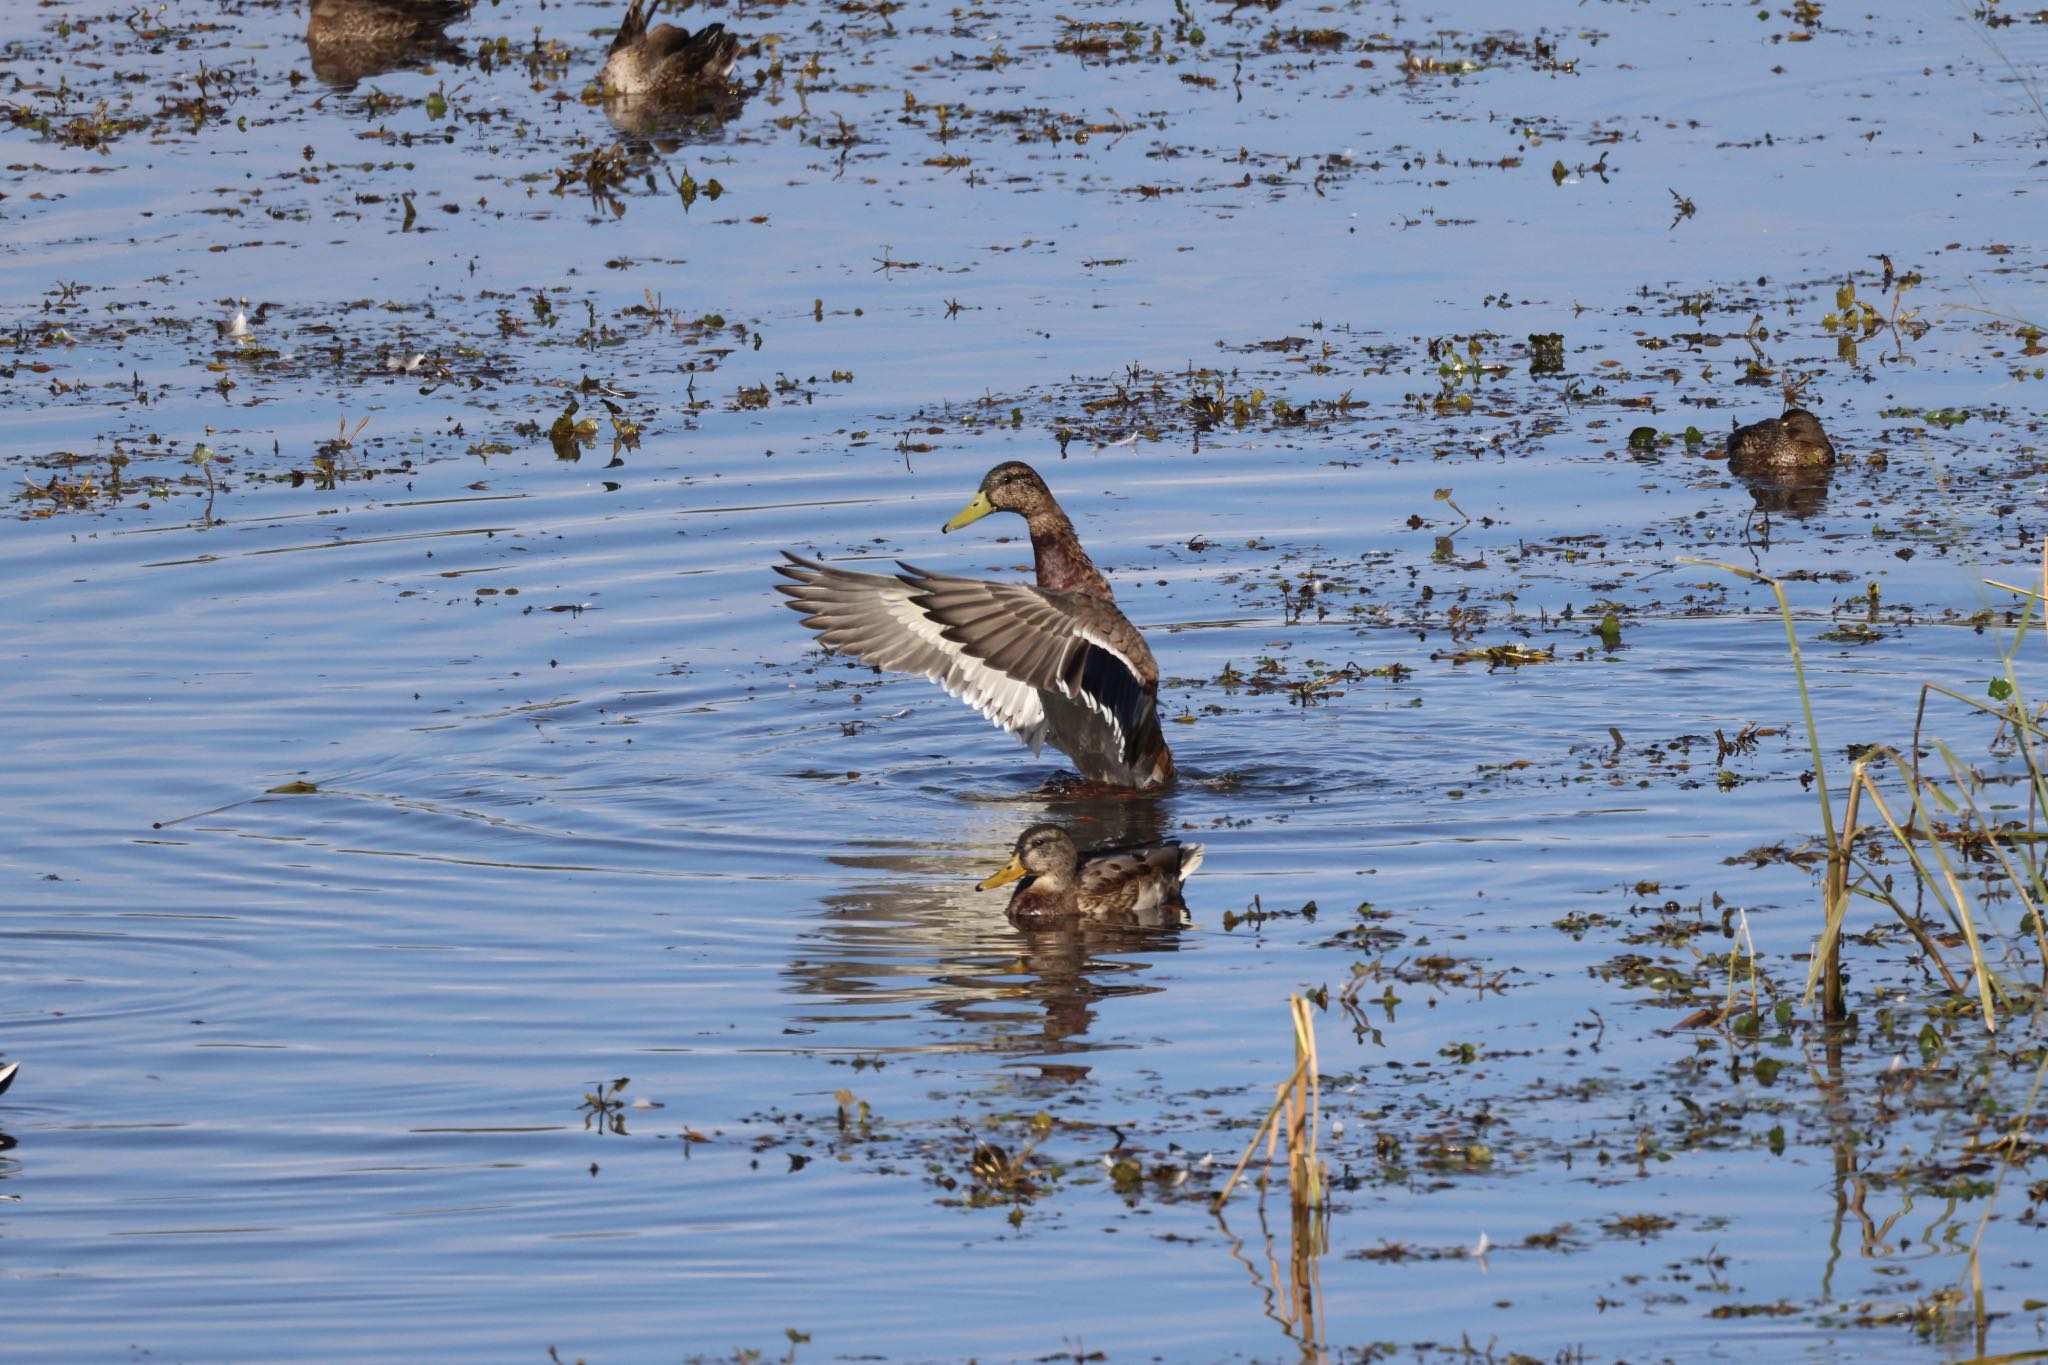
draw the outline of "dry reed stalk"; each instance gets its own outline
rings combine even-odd
[[[1270,1169],[1284,1130],[1288,1147],[1290,1200],[1298,1210],[1322,1208],[1327,1194],[1323,1166],[1317,1151],[1320,1125],[1320,1089],[1314,1028],[1307,1001],[1297,994],[1289,997],[1295,1044],[1295,1064],[1286,1080],[1276,1087],[1276,1099],[1211,1207],[1220,1208],[1227,1200],[1263,1138],[1267,1146],[1267,1164]]]

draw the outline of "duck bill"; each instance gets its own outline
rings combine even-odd
[[[988,890],[1017,880],[1025,876],[1027,872],[1019,857],[1013,855],[1001,869],[976,885],[978,890]]]
[[[973,500],[942,527],[942,531],[947,533],[966,526],[996,511],[985,492],[977,492]]]

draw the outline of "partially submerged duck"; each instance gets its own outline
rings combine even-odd
[[[1188,917],[1181,893],[1184,880],[1202,865],[1203,845],[1171,843],[1153,847],[1081,853],[1068,831],[1054,824],[1040,824],[1023,831],[1006,866],[977,885],[984,891],[1024,878],[1029,878],[1012,894],[1006,913],[1019,928],[1044,928],[1086,923],[1120,927],[1168,928],[1182,926]]]
[[[777,585],[825,646],[878,668],[924,675],[972,705],[1038,753],[1047,741],[1069,757],[1089,781],[1125,788],[1148,788],[1171,781],[1175,768],[1158,720],[1158,667],[1142,636],[1116,605],[1110,585],[1083,550],[1070,521],[1032,467],[1014,460],[988,471],[974,499],[942,529],[950,532],[997,511],[1013,511],[1027,520],[1034,548],[1037,585],[981,580],[900,566],[893,576],[841,569],[784,552],[789,562],[775,567],[795,583]]]
[[[1816,416],[1804,408],[1790,408],[1780,416],[1733,430],[1727,445],[1729,471],[1736,474],[1757,473],[1832,465],[1836,458],[1835,450]]]
[[[638,97],[663,102],[688,100],[722,90],[736,63],[741,43],[718,22],[694,32],[664,23],[649,28],[645,0],[632,0],[608,53],[600,80],[605,95]]]
[[[313,0],[307,30],[309,55],[316,77],[330,85],[351,86],[359,80],[403,67],[439,60],[458,60],[465,55],[462,47],[445,34],[446,26],[470,12],[468,0]]]

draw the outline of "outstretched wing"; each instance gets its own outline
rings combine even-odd
[[[1135,761],[1142,737],[1156,733],[1156,665],[1141,636],[1112,604],[1083,595],[917,570],[906,565],[894,576],[840,569],[789,554],[777,570],[795,582],[777,585],[827,647],[880,668],[929,676],[1038,750],[1046,737],[1047,719],[1042,693],[1055,694],[1086,706],[1109,726],[1126,761]]]
[[[918,588],[902,577],[841,569],[785,552],[788,562],[774,567],[793,582],[776,585],[828,649],[851,655],[866,664],[890,671],[924,675],[965,701],[1038,752],[1044,741],[1047,720],[1035,686],[1009,676],[944,638],[943,626],[916,603]]]
[[[927,617],[940,625],[943,639],[1005,676],[1082,704],[1111,729],[1114,749],[1127,763],[1136,761],[1144,737],[1156,737],[1156,664],[1141,635],[1111,602],[1083,594],[1046,590],[1030,584],[992,581],[921,571],[905,565],[901,579],[916,589],[913,599]]]

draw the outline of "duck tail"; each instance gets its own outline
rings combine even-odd
[[[726,31],[722,23],[712,23],[697,32],[692,40],[692,45],[695,50],[695,64],[705,79],[722,80],[729,76],[736,64],[740,48],[739,37]]]
[[[643,0],[631,0],[611,47],[612,52],[638,41],[646,34],[648,21]]]
[[[1180,856],[1178,875],[1183,881],[1199,869],[1205,859],[1205,846],[1201,844],[1185,844],[1179,846]]]

